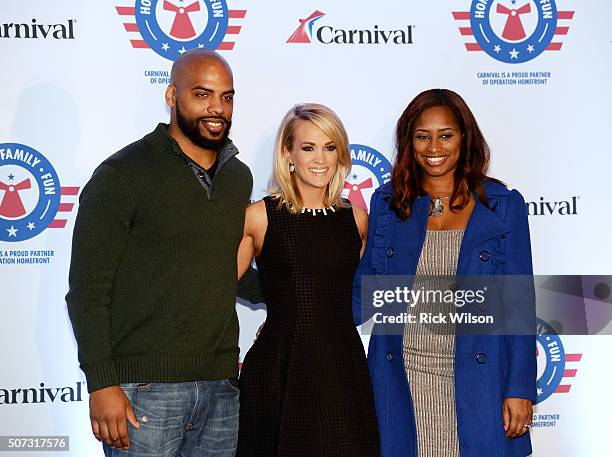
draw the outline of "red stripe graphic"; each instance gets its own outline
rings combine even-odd
[[[127,32],[137,32],[139,31],[138,26],[136,23],[123,23],[124,27]]]
[[[220,50],[233,50],[235,43],[236,42],[222,42],[217,49]]]
[[[546,48],[546,50],[551,51],[558,51],[561,49],[562,45],[562,43],[558,42],[551,42]]]
[[[77,196],[80,188],[78,187],[61,187],[61,195],[70,196]]]
[[[569,353],[565,355],[566,362],[580,362],[582,358],[582,353],[577,353],[571,354]],[[571,384],[561,384],[556,388],[555,393],[569,393],[571,388]],[[573,378],[576,376],[578,369],[565,369],[563,375],[564,378]]]
[[[470,18],[470,13],[468,12],[452,12],[454,19],[459,20],[469,20]]]
[[[465,43],[465,46],[468,51],[481,51],[483,50],[478,43]]]
[[[134,16],[135,14],[135,7],[127,7],[117,6],[116,9],[118,14],[121,15],[129,15]]]
[[[49,224],[48,228],[58,228],[62,229],[65,228],[67,221],[68,220],[62,219],[55,219]]]
[[[459,28],[461,35],[465,36],[467,35],[472,36],[473,34],[471,27],[461,27]]]
[[[571,386],[572,385],[567,385],[561,384],[556,388],[555,393],[569,393]]]
[[[65,186],[67,187],[61,187],[61,196],[77,196],[81,187]],[[48,228],[55,228],[62,229],[66,227],[67,221],[66,219],[54,219],[48,226]],[[75,204],[73,203],[60,203],[59,205],[58,212],[71,212],[74,208]]]
[[[555,35],[567,35],[569,30],[569,27],[557,27],[555,31]]]
[[[229,34],[239,34],[241,30],[241,26],[228,26],[227,29],[226,33]]]
[[[133,48],[141,48],[139,49],[149,48],[148,44],[143,40],[130,40],[131,43]]]
[[[228,11],[229,15],[229,18],[244,18],[246,15],[247,10],[230,10]]]
[[[566,362],[580,362],[582,357],[582,355],[581,353],[577,353],[575,354],[566,354]]]
[[[72,211],[73,207],[74,207],[74,203],[60,203],[58,210],[60,212],[68,212]]]
[[[558,19],[566,20],[570,20],[573,19],[574,13],[574,11],[558,11]]]

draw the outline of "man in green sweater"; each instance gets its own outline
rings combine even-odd
[[[88,383],[92,432],[103,444],[106,456],[163,456],[167,455],[233,457],[238,424],[237,364],[238,360],[238,322],[235,310],[236,284],[236,252],[243,234],[244,212],[252,191],[252,177],[248,167],[235,157],[238,151],[228,138],[232,115],[234,90],[232,73],[226,61],[215,52],[200,48],[184,54],[175,61],[165,99],[171,110],[170,125],[159,124],[154,131],[105,160],[95,171],[82,193],[74,232],[67,304],[78,347],[79,361]]]

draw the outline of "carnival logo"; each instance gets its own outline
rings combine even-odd
[[[569,215],[578,215],[578,206],[579,196],[571,196],[568,200],[551,201],[545,200],[544,197],[540,197],[538,201],[532,201],[526,202],[526,206],[529,216],[535,216],[560,215],[562,216]]]
[[[300,24],[298,27],[287,41],[287,43],[311,43],[314,23],[326,14],[316,9],[311,15],[304,19],[299,20]]]
[[[477,42],[468,42],[464,44],[468,51],[483,51],[496,60],[507,63],[523,63],[536,58],[545,51],[560,51],[563,43],[555,38],[567,35],[569,30],[569,25],[559,25],[559,21],[568,21],[573,19],[574,11],[558,11],[555,0],[473,0],[469,11],[460,11],[452,13],[455,20],[464,22],[469,21],[469,26],[459,26],[460,35],[464,36],[473,37]]]
[[[47,228],[64,228],[67,223],[67,219],[55,219],[58,212],[72,212],[74,203],[61,203],[62,196],[78,196],[79,187],[61,187],[57,173],[51,164],[41,153],[30,147],[19,143],[0,143],[0,241],[13,242],[23,241],[35,237]]]
[[[391,164],[387,158],[379,152],[371,147],[359,144],[352,144],[349,146],[352,162],[352,167],[344,183],[343,197],[349,199],[353,205],[360,207],[368,212],[370,199],[373,193],[377,188],[390,181],[391,177]]]
[[[313,40],[322,44],[336,44],[341,45],[364,44],[389,44],[404,45],[413,43],[413,33],[414,25],[409,25],[399,29],[382,29],[378,25],[374,25],[370,28],[346,28],[326,25],[319,27],[315,30],[314,26],[316,21],[322,18],[326,14],[316,9],[314,12],[304,19],[299,19],[300,24],[287,41],[287,43],[298,43],[307,44],[312,42]]]
[[[77,19],[68,19],[65,23],[49,24],[39,24],[34,17],[30,24],[26,23],[6,23],[0,24],[0,38],[11,38],[18,39],[22,38],[29,39],[75,39],[74,28]]]
[[[207,48],[213,50],[233,50],[235,43],[230,37],[239,34],[241,30],[241,25],[230,25],[230,22],[243,19],[246,15],[246,10],[229,10],[225,0],[137,0],[135,6],[117,6],[116,10],[119,15],[125,18],[127,22],[123,24],[126,32],[138,33],[141,37],[130,40],[133,48],[151,48],[162,57],[173,61],[181,54],[191,49],[198,48]]]
[[[74,386],[54,387],[47,387],[44,382],[41,382],[38,387],[25,387],[9,389],[4,388],[0,388],[0,405],[19,404],[35,404],[61,402],[65,403],[74,402],[80,402],[84,400],[82,398],[83,382],[78,381]]]
[[[580,362],[582,357],[582,353],[565,353],[561,338],[548,323],[538,318],[537,323],[537,346],[536,350],[537,360],[537,399],[536,404],[542,402],[554,394],[564,394],[570,392],[571,384],[571,380],[577,375],[577,368],[572,368],[573,364]]]

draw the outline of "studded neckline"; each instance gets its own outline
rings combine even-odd
[[[332,213],[336,212],[336,209],[332,206],[324,208],[306,208],[306,207],[302,209],[301,214],[311,214],[312,216],[323,215],[325,216]]]

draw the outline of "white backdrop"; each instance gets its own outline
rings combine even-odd
[[[374,173],[357,160],[348,182],[352,185],[373,178],[373,187],[362,191],[365,201],[385,177],[385,160],[393,161],[393,126],[406,105],[421,90],[442,86],[460,92],[473,110],[492,149],[492,174],[522,191],[532,210],[530,221],[536,274],[611,274],[610,205],[604,189],[612,162],[608,138],[612,121],[612,33],[609,25],[612,9],[610,1],[456,0],[435,1],[316,1],[172,0],[176,5],[199,3],[200,11],[190,15],[198,39],[169,37],[175,13],[164,11],[159,0],[109,0],[90,2],[71,0],[4,0],[0,5],[0,184],[0,265],[0,435],[70,435],[71,450],[57,455],[101,456],[100,446],[90,434],[86,389],[65,307],[71,234],[78,205],[78,194],[98,163],[123,146],[143,136],[170,115],[162,99],[172,61],[166,57],[210,39],[216,40],[234,70],[236,93],[232,137],[254,176],[254,200],[263,196],[270,170],[274,134],[284,113],[296,102],[316,101],[332,107],[345,122],[352,143],[382,162]],[[539,359],[543,400],[536,406],[533,435],[535,456],[603,455],[609,447],[612,402],[607,388],[612,372],[609,360],[612,338],[606,336],[562,337],[564,378],[548,385],[544,346]],[[242,355],[248,350],[266,310],[239,305]],[[346,43],[351,30],[369,30],[379,43]],[[23,208],[5,190],[29,178],[32,187],[18,191]],[[496,12],[498,4],[512,9],[528,4],[530,10],[515,17]],[[37,389],[37,397],[30,393],[26,404],[15,389]],[[57,193],[45,196],[42,187],[46,179]],[[215,36],[205,27],[210,23],[218,26]],[[140,6],[149,7],[152,14],[139,14]],[[40,213],[40,223],[27,226]],[[294,33],[304,18],[302,32]]]

